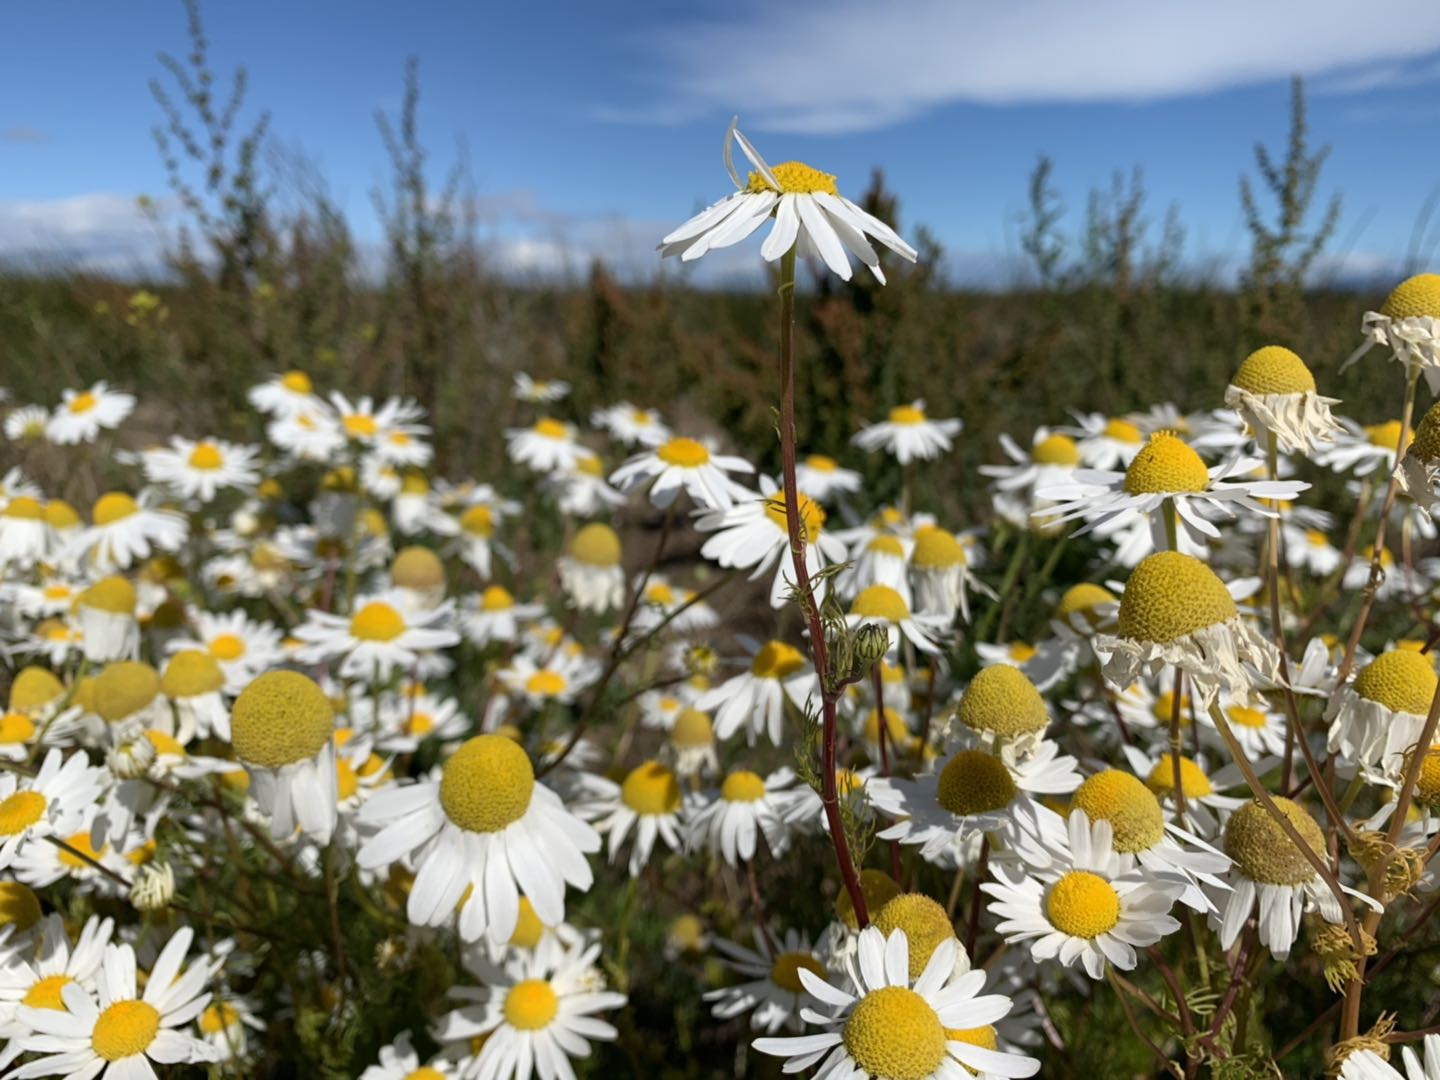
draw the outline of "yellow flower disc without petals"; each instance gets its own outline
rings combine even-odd
[[[888,986],[866,994],[855,1004],[843,1027],[843,1043],[851,1058],[869,1075],[894,1080],[927,1080],[947,1057],[945,1030],[935,1011],[918,993],[900,986]]]
[[[496,734],[474,736],[465,743],[445,762],[440,787],[440,802],[449,820],[461,828],[476,833],[497,833],[522,817],[530,806],[535,786],[534,768],[526,752],[513,740]]]
[[[503,1007],[504,1020],[511,1026],[521,1031],[532,1031],[546,1028],[559,1012],[559,999],[547,980],[539,979],[530,979],[515,984],[506,994]]]
[[[956,939],[953,925],[943,906],[922,893],[904,893],[890,900],[872,916],[873,924],[888,936],[896,928],[905,931],[908,943],[909,977],[913,981],[922,974],[934,951],[942,942]]]
[[[1072,796],[1071,807],[1083,811],[1092,822],[1103,820],[1111,824],[1114,849],[1122,853],[1133,853],[1148,850],[1164,837],[1164,814],[1155,793],[1136,777],[1126,772],[1110,769],[1096,774],[1085,780]]]
[[[1222,582],[1209,567],[1195,557],[1176,552],[1165,551],[1152,554],[1141,561],[1132,573],[1120,603],[1117,629],[1121,636],[1138,641],[1164,644],[1203,628],[1220,624],[1239,615],[1234,601]]]
[[[1095,622],[1094,609],[1103,604],[1116,603],[1116,597],[1108,590],[1101,586],[1089,583],[1080,583],[1066,590],[1056,608],[1055,617],[1064,621],[1074,614],[1084,614],[1091,623]]]
[[[1223,849],[1243,873],[1254,882],[1282,886],[1300,885],[1316,877],[1314,867],[1260,801],[1253,801],[1237,809],[1226,822],[1223,838]],[[1275,795],[1272,800],[1313,852],[1320,854],[1327,850],[1323,832],[1310,814],[1291,800]]]
[[[161,691],[167,696],[173,698],[187,698],[220,691],[225,681],[223,672],[214,656],[207,652],[196,650],[184,650],[174,654],[169,661],[161,678]]]
[[[1017,793],[1017,788],[1007,766],[995,755],[983,750],[960,750],[954,754],[941,772],[937,782],[937,803],[949,812],[961,817],[1000,810],[1010,805]]]
[[[1299,356],[1288,348],[1273,345],[1263,347],[1251,353],[1241,365],[1232,379],[1231,384],[1254,395],[1287,395],[1316,392],[1316,384],[1312,373]]]
[[[803,968],[822,980],[826,980],[828,974],[824,966],[811,954],[800,952],[785,952],[777,956],[773,962],[769,977],[772,983],[796,995],[805,992],[799,973]]]
[[[135,661],[116,661],[107,664],[95,678],[93,709],[101,718],[110,723],[119,721],[139,711],[152,702],[161,691],[160,675],[149,664]]]
[[[970,683],[960,701],[956,714],[961,723],[973,730],[991,732],[1005,737],[1042,732],[1050,722],[1043,698],[1030,680],[1018,668],[1005,664],[997,664],[980,671]]]
[[[143,1001],[132,1000],[115,1002],[103,1011],[95,1022],[91,1040],[93,1051],[108,1063],[143,1053],[154,1041],[160,1026],[160,1014],[153,1006]]]
[[[1423,273],[1408,278],[1393,289],[1380,309],[1381,314],[1392,319],[1401,319],[1422,316],[1440,318],[1440,274]]]
[[[312,758],[330,742],[334,726],[334,711],[329,698],[313,680],[297,672],[273,671],[261,675],[252,681],[233,703],[231,719],[232,744],[238,758],[247,764],[268,768],[275,768]]]
[[[570,558],[585,565],[609,568],[620,564],[622,553],[621,541],[613,529],[602,523],[592,523],[579,530],[571,540],[568,551]]]
[[[1126,493],[1133,495],[1175,493],[1195,493],[1205,491],[1209,484],[1209,472],[1203,461],[1193,449],[1172,433],[1161,431],[1153,434],[1149,442],[1135,456],[1126,471],[1123,485]]]
[[[1392,712],[1403,712],[1419,716],[1426,715],[1436,690],[1437,676],[1431,661],[1427,655],[1405,649],[1396,649],[1380,655],[1370,662],[1356,677],[1352,688],[1361,698],[1381,704]]]
[[[901,887],[883,871],[871,868],[860,870],[859,881],[867,912],[877,911],[902,892]],[[838,892],[834,905],[837,918],[852,930],[858,930],[858,921],[847,889],[842,887]]]
[[[21,669],[15,677],[10,687],[9,707],[12,711],[30,714],[63,697],[65,687],[56,676],[46,669],[32,666]]]
[[[882,619],[892,623],[899,623],[910,618],[910,612],[902,596],[894,589],[882,584],[876,584],[868,587],[859,593],[852,603],[850,613],[861,617]]]
[[[1051,886],[1045,901],[1046,916],[1057,930],[1072,937],[1092,939],[1113,929],[1119,923],[1120,907],[1119,896],[1109,882],[1092,872],[1075,870],[1067,873]]]

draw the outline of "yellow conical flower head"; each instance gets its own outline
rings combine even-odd
[[[1031,452],[1032,459],[1036,464],[1072,467],[1079,465],[1081,458],[1078,446],[1072,438],[1062,434],[1051,434],[1033,446]]]
[[[1114,603],[1117,597],[1101,586],[1089,583],[1080,583],[1067,589],[1056,608],[1055,617],[1066,622],[1071,614],[1083,614],[1088,622],[1093,625],[1097,618],[1095,610],[1099,605]]]
[[[1433,812],[1440,807],[1440,745],[1432,745],[1422,760],[1413,799],[1417,804]],[[1406,769],[1410,764],[1407,759]]]
[[[838,194],[835,175],[823,172],[798,161],[787,161],[770,167],[770,174],[780,185],[779,191],[783,194],[810,194],[821,192],[834,196]],[[748,174],[746,190],[754,195],[776,190],[760,172],[752,171]]]
[[[187,698],[217,692],[223,688],[225,680],[223,672],[215,658],[209,652],[198,650],[182,650],[171,657],[161,678],[160,686],[163,693],[170,698]]]
[[[1369,663],[1356,677],[1353,688],[1360,697],[1381,704],[1392,712],[1403,712],[1419,716],[1426,715],[1437,688],[1437,676],[1429,656],[1407,649],[1397,649],[1382,654]]]
[[[1138,452],[1126,471],[1123,487],[1128,494],[1196,493],[1206,491],[1209,483],[1209,472],[1203,461],[1195,451],[1172,432],[1159,431],[1152,434],[1148,443]]]
[[[77,599],[78,605],[117,615],[133,615],[136,609],[137,599],[135,589],[128,580],[118,576],[111,576],[102,579],[83,591]]]
[[[486,734],[473,737],[463,744],[444,764],[440,789],[441,805],[448,819],[460,828],[473,833],[496,833],[522,818],[530,805],[535,785],[534,769],[527,754],[516,742],[502,735]]]
[[[1179,760],[1181,789],[1185,799],[1198,799],[1210,795],[1213,789],[1208,777],[1192,759],[1182,755]],[[1165,753],[1158,758],[1146,781],[1147,786],[1159,796],[1173,793],[1175,776],[1174,759],[1171,754]]]
[[[935,1011],[919,993],[901,986],[891,985],[865,994],[854,1006],[844,1025],[842,1036],[845,1050],[860,1067],[858,1075],[882,1077],[892,1080],[923,1080],[934,1075],[941,1064],[948,1059],[946,1032]]]
[[[909,609],[900,593],[888,586],[881,584],[874,584],[861,591],[852,602],[850,613],[865,618],[877,618],[892,623],[900,623],[910,618]]]
[[[1256,883],[1286,886],[1303,884],[1316,876],[1313,866],[1263,804],[1256,799],[1236,810],[1226,823],[1223,839],[1223,849],[1245,875]],[[1310,849],[1317,854],[1327,851],[1324,834],[1312,816],[1302,807],[1287,798],[1275,796],[1273,800],[1278,810],[1287,818]]]
[[[1407,454],[1427,463],[1440,462],[1440,401],[1436,401],[1428,410],[1414,430],[1413,437]]]
[[[0,516],[12,519],[32,521],[42,521],[44,516],[44,511],[40,502],[33,498],[25,496],[19,496],[12,499],[0,512]]]
[[[9,709],[14,712],[33,714],[61,698],[64,692],[64,686],[54,674],[43,668],[28,666],[17,673],[10,687]]]
[[[1216,625],[1238,616],[1237,608],[1223,582],[1199,559],[1182,553],[1166,551],[1152,554],[1141,561],[1132,573],[1120,602],[1117,628],[1120,636],[1138,641],[1165,644],[1203,628]]]
[[[23,932],[39,921],[42,913],[39,901],[35,893],[26,886],[18,882],[0,881],[0,928],[12,925],[19,931]]]
[[[1400,283],[1389,295],[1380,310],[1381,314],[1392,319],[1402,319],[1420,316],[1440,318],[1440,274],[1424,273],[1411,277]]]
[[[401,550],[393,559],[390,572],[392,583],[399,587],[417,590],[426,590],[443,587],[445,583],[445,571],[440,559],[431,549],[419,546],[410,546]]]
[[[628,773],[621,786],[621,801],[627,808],[642,816],[674,814],[680,807],[682,799],[679,783],[674,773],[658,761],[651,760],[642,763]]]
[[[957,718],[972,730],[988,732],[1007,737],[1042,732],[1048,724],[1048,713],[1043,699],[1034,685],[1018,668],[1005,664],[997,664],[980,671],[966,689],[957,709]]]
[[[329,698],[313,680],[296,672],[277,670],[260,675],[250,683],[234,702],[231,718],[232,744],[238,758],[246,764],[267,768],[278,768],[314,757],[330,742],[334,726],[334,711]]]
[[[1008,769],[999,757],[985,750],[962,750],[956,752],[942,770],[937,782],[936,797],[938,804],[951,813],[961,817],[1001,810],[1009,806],[1018,790]]]
[[[909,947],[909,974],[912,981],[922,974],[934,951],[942,942],[956,938],[952,923],[943,906],[922,893],[904,893],[893,898],[872,915],[872,923],[887,936],[897,928],[905,931]]]
[[[1072,795],[1071,808],[1082,810],[1092,822],[1102,820],[1111,824],[1115,851],[1133,853],[1148,850],[1164,837],[1164,815],[1156,795],[1136,776],[1110,768],[1085,779]]]
[[[801,533],[805,538],[807,543],[814,543],[819,535],[826,519],[825,511],[821,506],[802,492],[797,492],[797,502],[800,510],[798,515]],[[788,502],[782,490],[772,495],[766,500],[765,509],[766,517],[780,529],[788,534]]]
[[[967,562],[964,548],[951,532],[932,526],[917,530],[914,540],[912,563],[919,570],[942,570],[957,566],[963,566]]]
[[[578,531],[569,544],[569,556],[577,562],[596,567],[610,567],[619,565],[622,553],[621,543],[615,531],[603,523],[591,523]]]
[[[45,518],[47,525],[58,531],[62,531],[74,528],[82,524],[79,514],[70,504],[58,499],[54,499],[48,502],[45,507]]]
[[[1263,347],[1251,353],[1242,364],[1231,381],[1232,385],[1256,395],[1284,395],[1316,392],[1316,385],[1313,375],[1300,357],[1288,348],[1273,345]]]
[[[769,977],[771,981],[792,993],[798,994],[806,991],[799,974],[800,969],[806,970],[823,980],[827,978],[828,973],[823,965],[812,955],[801,952],[783,952],[774,959]]]
[[[708,714],[693,708],[687,708],[678,713],[671,734],[671,741],[676,747],[689,748],[709,746],[714,740],[713,724]]]
[[[862,869],[859,874],[859,881],[867,912],[875,912],[902,892],[900,886],[884,872],[876,869]],[[858,923],[848,889],[841,886],[835,901],[835,910],[837,918],[852,930],[858,930]]]
[[[94,684],[94,711],[107,722],[113,723],[132,715],[151,703],[160,692],[160,677],[153,667],[143,662],[117,661],[106,665],[96,677]]]

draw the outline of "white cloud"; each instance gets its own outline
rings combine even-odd
[[[103,192],[45,201],[0,201],[0,261],[27,266],[89,271],[123,277],[150,275],[161,268],[162,238],[155,224],[143,214],[135,197]]]
[[[1385,64],[1409,62],[1440,50],[1440,5],[1433,0],[1377,0],[1361,8],[1351,0],[1211,0],[1201,3],[1148,0],[890,0],[795,0],[727,12],[723,21],[697,21],[655,29],[639,43],[658,74],[655,106],[596,108],[595,116],[614,121],[673,123],[681,119],[738,112],[751,128],[821,134],[873,129],[899,123],[945,103],[1134,102],[1197,94],[1290,76],[1341,76],[1363,67],[1369,82]]]

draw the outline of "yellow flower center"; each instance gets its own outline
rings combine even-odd
[[[430,1066],[423,1066],[408,1073],[404,1080],[445,1080],[444,1075],[434,1068]]]
[[[1031,452],[1032,460],[1037,464],[1070,467],[1077,466],[1080,462],[1079,448],[1073,439],[1062,434],[1051,434],[1034,445]]]
[[[283,387],[293,393],[304,395],[312,393],[313,387],[310,377],[304,372],[297,370],[292,370],[285,373],[280,380]]]
[[[231,716],[232,744],[238,758],[245,763],[266,768],[275,768],[312,758],[330,741],[334,727],[334,711],[330,700],[313,680],[297,672],[276,670],[262,674],[251,682],[234,702]]]
[[[481,610],[490,612],[508,610],[514,606],[514,599],[512,594],[502,586],[493,585],[486,588],[482,594],[480,604]]]
[[[668,465],[684,468],[696,468],[709,462],[710,454],[707,448],[698,441],[684,437],[675,437],[657,448],[656,453],[660,460]]]
[[[891,623],[899,623],[910,618],[910,613],[905,601],[897,591],[885,585],[877,584],[866,588],[853,600],[850,613],[865,618],[876,618],[885,620]]]
[[[39,901],[35,893],[26,886],[18,882],[0,881],[0,927],[14,925],[18,931],[25,931],[39,921],[41,914]]]
[[[1152,554],[1141,561],[1132,573],[1120,603],[1118,622],[1119,635],[1133,640],[1164,644],[1203,628],[1216,625],[1239,616],[1234,601],[1220,579],[1199,559],[1181,553],[1166,551]]]
[[[33,721],[25,714],[13,711],[0,715],[0,744],[12,745],[17,744],[23,744],[33,737],[37,729]]]
[[[209,1005],[205,1008],[197,1022],[202,1034],[214,1036],[234,1027],[240,1020],[238,1010],[229,1004],[222,1002]]]
[[[417,590],[426,590],[441,587],[445,584],[444,567],[436,553],[430,549],[420,546],[410,546],[398,552],[392,562],[390,572],[392,582],[397,586]]]
[[[911,741],[911,736],[904,718],[894,710],[888,708],[884,710],[886,736],[892,746],[907,746]],[[878,743],[880,735],[880,711],[872,708],[867,715],[863,725],[863,735],[865,740],[873,745]]]
[[[114,723],[135,714],[152,702],[160,692],[160,677],[153,667],[143,662],[117,661],[106,665],[95,679],[93,710],[107,722]]]
[[[806,660],[799,650],[781,641],[771,639],[757,653],[752,662],[751,673],[757,677],[767,679],[781,679],[786,678],[803,668]]]
[[[139,508],[135,500],[125,493],[111,492],[99,497],[92,507],[92,520],[96,526],[105,526],[136,514]]]
[[[893,1080],[924,1080],[932,1075],[947,1057],[945,1030],[935,1011],[918,993],[900,986],[887,986],[866,995],[855,1005],[843,1028],[843,1042],[850,1055],[866,1074]]]
[[[244,656],[247,650],[244,639],[236,635],[226,633],[218,635],[211,639],[208,644],[208,650],[211,656],[218,661],[227,662],[237,660]]]
[[[160,1014],[154,1007],[144,1001],[118,1001],[104,1010],[96,1020],[91,1039],[94,1052],[107,1062],[113,1062],[142,1053],[151,1046],[159,1030]]]
[[[1262,803],[1252,801],[1234,812],[1226,823],[1223,839],[1224,851],[1250,880],[1263,884],[1294,886],[1310,881],[1316,876],[1313,867]],[[1272,800],[1312,851],[1322,856],[1327,847],[1323,833],[1311,815],[1291,800],[1275,795]]]
[[[1432,463],[1440,459],[1440,402],[1436,402],[1427,411],[1417,426],[1408,453],[1422,461]]]
[[[961,750],[956,752],[945,766],[938,779],[936,799],[940,806],[954,815],[962,817],[1000,810],[1008,806],[1016,796],[1017,789],[1009,770],[997,756],[982,750]]]
[[[527,693],[537,696],[546,697],[554,697],[564,692],[568,684],[566,678],[561,674],[552,670],[544,669],[536,672],[528,678],[525,687]]]
[[[154,729],[148,729],[143,734],[155,749],[158,754],[184,757],[185,753],[183,746],[174,738],[162,731]]]
[[[1396,452],[1399,446],[1402,425],[1397,419],[1379,424],[1365,427],[1364,431],[1368,441],[1372,445]],[[1411,432],[1407,444],[1407,449],[1415,434]]]
[[[890,423],[895,425],[912,426],[921,424],[927,419],[924,411],[916,406],[895,406],[889,411],[888,418]]]
[[[189,456],[188,463],[194,470],[211,471],[218,470],[223,464],[223,457],[217,446],[210,442],[202,442],[195,447]]]
[[[1143,440],[1143,436],[1139,428],[1130,422],[1117,418],[1113,418],[1108,420],[1103,431],[1104,436],[1115,441],[1131,444],[1140,444]]]
[[[62,992],[64,987],[74,981],[67,974],[54,974],[40,979],[31,985],[20,1003],[31,1008],[46,1009],[54,1011],[67,1011],[63,1003]]]
[[[578,458],[575,467],[577,472],[593,478],[599,478],[603,476],[603,468],[601,460],[593,455],[586,455]]]
[[[1083,810],[1092,822],[1103,820],[1111,824],[1114,850],[1123,853],[1134,853],[1147,850],[1160,842],[1164,835],[1164,816],[1156,795],[1141,781],[1131,774],[1112,769],[1098,773],[1084,781],[1072,796],[1072,808]]]
[[[758,774],[745,770],[737,770],[726,776],[721,789],[721,797],[728,802],[753,802],[762,799],[766,793],[764,781]]]
[[[1235,705],[1226,707],[1226,715],[1232,724],[1239,727],[1255,730],[1259,730],[1265,728],[1267,724],[1267,716],[1263,711],[1251,708]]]
[[[78,415],[86,413],[94,409],[98,403],[97,396],[87,391],[74,396],[68,404],[69,411],[73,414]]]
[[[652,760],[641,764],[629,773],[622,784],[621,797],[622,803],[639,815],[662,815],[675,813],[681,805],[681,792],[675,775],[661,763]]]
[[[9,703],[11,710],[29,714],[52,702],[64,693],[64,687],[52,673],[42,668],[31,666],[23,669],[17,674],[11,686]]]
[[[1164,693],[1156,699],[1151,709],[1151,714],[1159,724],[1166,727],[1170,725],[1175,709],[1175,697],[1173,689]],[[1189,695],[1184,694],[1180,695],[1180,709],[1179,720],[1181,728],[1186,728],[1190,725],[1191,700]]]
[[[779,194],[812,194],[816,192],[838,195],[834,175],[823,172],[798,161],[787,161],[770,167],[770,173],[780,186]],[[751,171],[748,176],[746,190],[754,195],[776,190],[759,172]]]
[[[677,717],[671,733],[671,743],[678,748],[697,748],[707,746],[713,741],[713,725],[709,715],[692,707],[681,711]]]
[[[542,418],[533,425],[533,431],[537,434],[550,439],[559,440],[566,440],[569,436],[569,428],[562,422],[549,418]]]
[[[493,535],[494,523],[492,512],[488,507],[481,505],[475,505],[466,510],[460,519],[460,525],[463,531],[473,536],[488,538]]]
[[[1124,490],[1131,495],[1145,494],[1206,491],[1209,483],[1209,473],[1203,461],[1193,449],[1172,433],[1162,431],[1153,434],[1149,442],[1135,456],[1125,474]]]
[[[805,465],[816,472],[833,473],[838,469],[838,463],[832,458],[824,455],[812,454],[805,459]]]
[[[704,949],[705,926],[701,919],[693,914],[685,913],[676,917],[672,922],[667,933],[668,940],[677,947],[688,953],[698,953]]]
[[[518,983],[507,992],[503,1007],[503,1011],[506,1022],[516,1029],[527,1031],[539,1030],[548,1026],[558,1013],[559,999],[547,980],[539,979],[529,979]]]
[[[603,523],[592,523],[577,531],[569,546],[569,556],[577,562],[591,566],[609,568],[620,564],[622,553],[621,543],[615,531]]]
[[[941,528],[932,526],[917,530],[911,559],[914,566],[920,570],[945,570],[957,566],[962,566],[967,562],[964,548],[953,534]]]
[[[900,886],[884,872],[876,869],[863,869],[860,874],[860,884],[867,911],[876,912],[892,899],[901,893]],[[841,887],[838,892],[835,903],[836,916],[851,930],[858,930],[858,922],[850,899],[848,889]]]
[[[1424,273],[1410,277],[1396,286],[1381,307],[1381,314],[1392,319],[1401,319],[1421,316],[1440,317],[1440,275],[1433,273]]]
[[[993,1026],[986,1026],[968,1029],[946,1029],[946,1036],[949,1041],[956,1041],[979,1047],[987,1050],[994,1051],[998,1050],[998,1040],[996,1030]]]
[[[1405,649],[1396,649],[1379,655],[1358,674],[1353,685],[1356,693],[1362,698],[1379,703],[1392,712],[1402,712],[1420,716],[1426,715],[1437,687],[1437,676],[1429,656]]]
[[[802,492],[797,492],[800,509],[799,516],[802,533],[808,543],[814,543],[826,519],[826,514],[820,506]],[[765,514],[782,533],[788,533],[787,514],[788,504],[783,492],[778,492],[768,498],[765,505]]]
[[[391,606],[383,602],[373,601],[366,604],[352,618],[350,624],[350,632],[352,636],[363,641],[388,642],[400,636],[406,629],[404,617]]]
[[[44,519],[44,510],[40,502],[33,498],[25,496],[19,496],[10,501],[4,508],[3,516],[7,518],[32,521],[39,521]]]
[[[1119,923],[1120,899],[1114,888],[1100,876],[1086,871],[1069,871],[1050,888],[1045,903],[1047,918],[1058,931],[1073,937],[1092,939],[1113,929]]]
[[[0,802],[0,836],[15,836],[40,820],[44,813],[48,804],[44,795],[34,791],[22,790],[12,794]]]
[[[502,830],[522,817],[530,806],[535,785],[534,770],[527,754],[515,741],[498,734],[474,736],[461,746],[444,764],[440,790],[440,802],[448,818],[460,828],[477,833],[493,833]]]
[[[87,856],[89,860],[99,861],[110,851],[108,843],[97,850],[91,843],[90,832],[86,830],[67,837],[64,841],[76,854],[63,848],[57,849],[56,853],[58,862],[70,870],[81,871],[92,869],[92,863],[82,856]]]
[[[224,684],[224,675],[215,657],[210,653],[197,650],[184,650],[172,656],[161,678],[161,691],[170,698],[189,698],[221,690]]]
[[[1043,731],[1050,721],[1043,698],[1033,684],[1018,668],[1004,664],[998,664],[981,670],[967,688],[955,713],[962,723],[976,731],[989,731],[1001,736],[1012,736]]]
[[[85,590],[79,597],[78,602],[81,606],[117,615],[133,615],[136,607],[137,599],[134,588],[126,579],[116,576],[112,576],[103,579]]]
[[[1213,789],[1208,777],[1192,759],[1182,755],[1180,759],[1180,778],[1182,795],[1188,799],[1197,799],[1210,795]],[[1168,753],[1160,756],[1146,780],[1147,787],[1158,796],[1170,794],[1174,789],[1174,758]]]
[[[890,900],[873,917],[874,925],[888,936],[895,929],[905,930],[909,948],[909,976],[912,981],[920,977],[929,962],[934,951],[943,941],[955,939],[953,925],[943,906],[921,893],[904,893]]]
[[[1095,621],[1094,609],[1103,604],[1110,604],[1116,602],[1116,597],[1105,588],[1091,583],[1081,583],[1067,589],[1056,608],[1055,617],[1066,621],[1071,614],[1084,614],[1093,625]]]
[[[1024,664],[1036,655],[1037,649],[1024,641],[1011,641],[1007,647],[1009,658],[1017,664]]]
[[[1279,346],[1265,346],[1251,353],[1242,364],[1231,381],[1232,385],[1256,395],[1286,395],[1316,392],[1316,385],[1313,375],[1300,357],[1290,349]]]
[[[373,416],[366,414],[349,414],[342,419],[342,426],[348,437],[356,439],[374,437],[378,432],[378,424]]]
[[[519,912],[515,929],[509,941],[509,945],[532,950],[539,942],[546,928],[534,910],[533,904],[528,897],[521,896],[519,902]]]
[[[823,980],[827,977],[827,972],[823,965],[811,954],[795,951],[781,953],[774,959],[769,977],[772,983],[791,993],[799,994],[805,991],[799,975],[800,970],[806,970]]]
[[[674,591],[669,585],[663,582],[652,582],[646,587],[645,598],[648,603],[663,607],[673,604],[676,600]]]

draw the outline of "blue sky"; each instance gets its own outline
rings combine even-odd
[[[878,164],[902,200],[903,228],[924,222],[944,243],[958,279],[992,281],[1009,273],[1028,172],[1040,152],[1052,156],[1071,228],[1079,225],[1089,188],[1108,184],[1113,170],[1143,167],[1154,219],[1178,202],[1193,263],[1231,260],[1245,250],[1235,185],[1257,139],[1277,146],[1286,131],[1289,74],[1310,79],[1313,138],[1334,145],[1320,192],[1342,191],[1346,206],[1336,247],[1348,275],[1388,274],[1405,255],[1418,211],[1440,180],[1440,5],[1431,0],[1268,0],[1213,0],[1203,5],[1134,0],[1013,0],[1003,5],[963,0],[591,4],[388,2],[210,3],[204,11],[215,66],[222,74],[243,63],[251,77],[249,114],[269,108],[277,141],[314,159],[365,243],[378,233],[369,193],[386,175],[373,113],[397,107],[406,56],[421,59],[421,129],[440,174],[464,143],[496,263],[519,273],[563,271],[602,251],[626,273],[647,274],[657,236],[730,186],[719,157],[722,134],[732,112],[771,161],[797,158],[838,174],[842,191],[857,196]],[[133,210],[135,195],[166,195],[150,131],[160,115],[146,84],[160,73],[157,52],[184,53],[186,24],[179,1],[19,0],[6,6],[0,37],[0,257],[62,251],[74,262],[121,271],[153,258],[158,238]],[[709,272],[754,266],[756,242]]]

